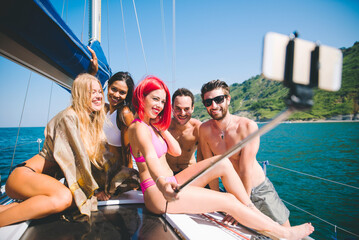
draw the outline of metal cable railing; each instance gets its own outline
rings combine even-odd
[[[0,148],[0,151],[3,151],[9,149],[14,149],[14,152],[10,167],[5,167],[4,170],[9,170],[8,173],[9,176],[11,172],[11,170],[13,165],[14,157],[17,147],[31,144],[38,143],[38,152],[42,151],[41,150],[41,144],[43,141],[44,140],[39,138],[35,141],[31,141],[21,144],[17,144],[14,146],[7,147],[3,148]],[[0,196],[5,192],[5,188],[3,187],[6,185],[2,185],[2,177],[0,174],[0,185],[1,187]]]
[[[260,163],[262,163],[264,171],[266,175],[266,167],[270,165],[271,166],[282,169],[288,171],[295,172],[295,173],[307,176],[325,181],[352,188],[357,189],[359,190],[359,187],[354,186],[335,181],[328,179],[309,174],[298,171],[283,167],[277,165],[269,164],[269,161],[261,161],[263,162],[257,161]],[[325,223],[334,227],[335,234],[337,229],[339,229],[354,236],[359,237],[359,235],[343,228],[336,225],[330,222],[319,217],[314,214],[307,211],[287,201],[281,198],[284,202],[299,210],[308,214]]]
[[[36,141],[32,141],[25,143],[15,145],[18,146],[16,147],[21,146],[28,145],[33,143],[37,143],[35,142],[39,143],[39,147],[40,147],[40,143],[44,140],[43,139],[39,139],[41,138],[37,139]],[[1,151],[8,149],[14,149],[15,146],[8,146],[10,147],[0,148],[0,152]]]
[[[325,181],[341,185],[352,188],[359,190],[359,187],[354,186],[342,183],[337,181],[332,181],[334,180],[327,179],[313,175],[305,173],[290,169],[275,165],[271,164],[269,164],[269,161],[263,161],[262,164],[268,165],[279,168],[285,170],[297,173],[303,175],[319,179]]]
[[[345,228],[338,227],[338,226],[315,215],[297,206],[293,204],[288,202],[281,198],[282,200],[283,201],[288,204],[294,207],[299,210],[304,212],[318,219],[319,220],[320,220],[334,227],[335,231],[337,230],[335,229],[339,229],[343,231],[353,235],[357,237],[359,237],[359,235],[349,231],[350,230],[343,229]]]

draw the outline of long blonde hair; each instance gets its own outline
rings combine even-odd
[[[73,83],[71,92],[72,96],[72,103],[71,107],[75,112],[79,118],[80,126],[80,131],[81,137],[90,160],[95,167],[101,170],[104,162],[103,158],[104,148],[105,135],[103,131],[103,125],[105,120],[105,116],[104,105],[105,103],[103,91],[102,92],[102,107],[100,111],[92,111],[91,107],[91,103],[92,81],[97,81],[102,88],[101,82],[95,77],[86,73],[84,73],[77,76]]]

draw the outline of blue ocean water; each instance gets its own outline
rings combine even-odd
[[[261,137],[260,149],[256,159],[261,162],[268,160],[267,175],[274,185],[280,197],[284,200],[326,221],[359,235],[359,155],[359,122],[330,123],[283,123],[273,130]],[[287,207],[291,212],[290,221],[293,226],[305,222],[312,222],[316,229],[312,237],[316,239],[336,239],[359,239],[338,229],[335,235],[335,226],[329,225],[308,214],[298,210],[294,207],[286,203]],[[342,183],[357,187],[352,188],[307,176],[272,166],[270,164]]]
[[[339,229],[339,227],[359,235],[359,162],[358,158],[359,152],[359,122],[345,122],[343,123],[285,123],[281,124],[270,132],[261,137],[261,143],[257,158],[259,162],[268,161],[267,175],[273,183],[277,191],[291,212],[290,219],[292,225],[310,222],[315,226],[316,230],[311,236],[316,239],[359,239]],[[38,139],[43,139],[44,127],[39,128],[21,128],[19,136],[13,165],[20,163],[38,153],[39,149]],[[0,171],[2,178],[2,184],[6,181],[13,155],[18,128],[0,128]],[[286,168],[338,182],[357,187],[352,188],[282,169]],[[332,224],[328,224],[305,212],[310,213]],[[290,204],[294,205],[306,211],[300,211]],[[337,226],[336,233],[333,225]]]
[[[0,164],[1,184],[5,183],[9,173],[11,164],[13,161],[13,166],[26,160],[37,154],[42,147],[44,138],[44,127],[26,127],[19,130],[16,128],[0,128]],[[14,155],[14,148],[17,141],[16,150]],[[38,139],[40,139],[42,143],[38,144]],[[16,138],[19,131],[18,139]]]

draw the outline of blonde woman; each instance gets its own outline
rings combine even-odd
[[[93,210],[97,210],[97,201],[93,195],[98,186],[91,173],[91,165],[97,168],[101,168],[103,164],[103,143],[105,139],[103,131],[103,124],[105,119],[103,90],[101,84],[97,78],[89,74],[81,74],[74,80],[72,88],[72,105],[56,115],[46,126],[44,146],[41,152],[30,159],[16,166],[10,175],[6,184],[6,192],[9,197],[23,201],[19,203],[14,203],[0,207],[0,227],[25,220],[41,218],[48,215],[61,212],[71,207],[77,207],[82,217],[88,218]],[[67,186],[57,180],[63,176],[66,180]]]
[[[246,226],[278,238],[293,239],[300,239],[312,233],[314,229],[312,225],[308,223],[293,227],[284,227],[275,222],[255,208],[247,195],[242,182],[235,171],[229,159],[224,160],[177,194],[175,190],[180,185],[210,164],[213,158],[206,159],[188,167],[174,176],[166,160],[166,153],[176,156],[182,154],[178,143],[167,130],[171,120],[171,106],[168,88],[161,80],[153,76],[148,76],[134,89],[133,104],[137,113],[134,121],[129,129],[131,151],[139,169],[142,190],[146,207],[152,212],[158,214],[167,213],[201,213],[219,211],[225,212],[234,217],[237,221]],[[209,182],[220,176],[228,193],[224,193],[204,188]]]

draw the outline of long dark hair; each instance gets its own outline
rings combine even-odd
[[[129,72],[118,72],[112,76],[108,81],[108,88],[116,81],[125,81],[128,88],[128,91],[123,105],[124,105],[128,106],[133,113],[135,112],[132,102],[132,100],[134,89],[134,82]]]

